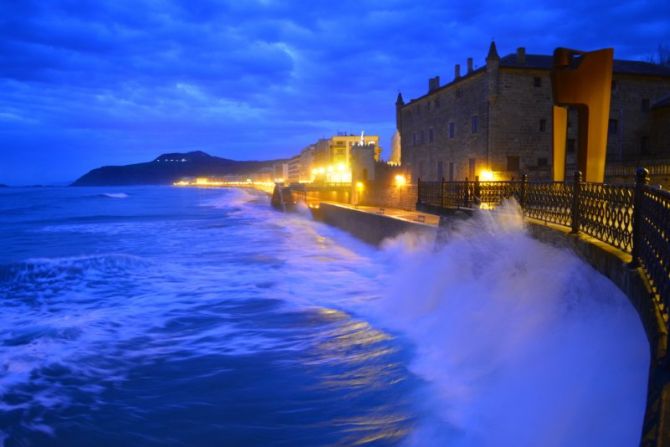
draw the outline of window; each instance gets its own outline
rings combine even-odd
[[[419,177],[423,177],[424,173],[424,161],[420,161],[419,164]]]
[[[566,145],[566,149],[567,153],[574,154],[575,152],[576,146],[576,142],[574,138],[568,138],[567,141]]]
[[[644,112],[648,112],[650,108],[650,100],[647,98],[643,98],[641,104],[641,111]]]
[[[440,106],[440,100],[439,96],[435,98],[435,108],[439,108]]]
[[[451,162],[449,164],[449,181],[453,181],[454,179],[454,164],[455,163]]]
[[[519,156],[507,156],[507,171],[519,171],[520,162],[519,160]]]
[[[413,146],[416,146],[417,144],[417,136],[415,131],[412,135],[412,140]]]
[[[420,144],[424,144],[425,142],[425,133],[422,129],[422,131],[420,131]]]
[[[534,77],[533,79],[533,83],[534,87],[541,87],[542,85],[542,81],[541,77]]]
[[[448,132],[449,138],[453,139],[455,136],[455,124],[454,122],[450,122],[448,125]]]
[[[641,137],[640,146],[640,154],[643,155],[648,155],[649,153],[648,137],[647,136],[643,136]]]
[[[614,119],[610,119],[609,122],[608,129],[608,133],[612,135],[617,134],[618,132],[618,120]]]
[[[472,158],[471,157],[468,161],[469,166],[468,167],[468,178],[474,180],[475,176],[476,168],[476,159]]]
[[[478,116],[473,116],[472,119],[471,125],[471,129],[472,133],[477,133],[478,131]]]
[[[434,133],[432,128],[430,128],[428,132],[428,137],[429,143],[432,143],[434,139]]]
[[[546,119],[540,119],[539,124],[539,128],[540,132],[545,132],[546,130]]]
[[[440,180],[444,178],[443,166],[443,162],[442,161],[438,161],[437,166],[437,180]]]
[[[537,159],[537,166],[540,167],[544,167],[548,166],[548,160],[546,157],[542,157]]]

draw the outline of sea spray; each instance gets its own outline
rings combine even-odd
[[[372,302],[374,318],[381,326],[409,337],[418,350],[410,368],[428,382],[424,421],[410,438],[410,445],[491,446],[629,446],[638,445],[644,411],[649,357],[648,344],[638,317],[627,299],[613,284],[566,249],[550,246],[531,238],[524,227],[522,216],[515,203],[508,203],[495,211],[479,211],[472,219],[457,223],[449,230],[444,244],[437,247],[406,237],[385,243],[384,254],[392,270],[380,299]]]

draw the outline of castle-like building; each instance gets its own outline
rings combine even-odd
[[[427,94],[405,103],[400,93],[396,102],[396,125],[402,141],[402,166],[409,171],[414,179],[431,180],[462,180],[467,177],[471,180],[485,172],[490,178],[492,171],[497,179],[518,178],[523,171],[533,178],[544,179],[551,177],[552,133],[552,95],[550,75],[553,60],[551,55],[527,55],[524,48],[519,48],[515,53],[500,57],[492,41],[484,66],[475,69],[472,58],[468,58],[465,72],[461,74],[460,65],[455,65],[454,81],[442,86],[438,77],[429,79]],[[607,164],[635,164],[654,159],[670,159],[670,67],[639,61],[615,60],[614,65],[607,151]],[[570,113],[567,145],[568,165],[574,164],[577,138],[577,118]]]

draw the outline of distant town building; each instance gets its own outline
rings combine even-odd
[[[289,166],[288,162],[280,162],[274,164],[273,168],[274,182],[281,183],[288,182],[289,170]]]
[[[524,48],[501,58],[492,42],[484,65],[475,69],[472,58],[468,58],[465,73],[461,74],[460,64],[455,66],[453,82],[441,86],[439,77],[429,79],[427,94],[405,103],[400,93],[396,101],[396,124],[399,134],[402,165],[411,172],[413,178],[459,180],[487,173],[501,179],[517,177],[524,171],[537,178],[548,178],[551,174],[552,136],[552,96],[550,74],[553,60],[551,55],[527,55]],[[614,60],[611,108],[607,151],[608,163],[637,163],[642,160],[670,158],[670,67],[639,61]],[[567,136],[568,166],[574,165],[577,134],[576,114],[570,113],[570,123]]]
[[[300,181],[310,181],[330,183],[348,183],[352,181],[352,149],[357,146],[364,146],[371,152],[373,161],[379,161],[382,149],[379,145],[379,136],[369,135],[339,134],[327,139],[321,139],[302,150],[299,156],[300,169]]]
[[[287,178],[288,183],[298,183],[300,180],[301,163],[300,162],[300,154],[291,158],[288,162],[287,175],[286,180]]]

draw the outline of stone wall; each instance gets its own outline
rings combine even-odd
[[[402,164],[410,170],[413,182],[418,178],[425,180],[438,180],[443,177],[448,180],[461,180],[468,175],[468,158],[485,160],[487,152],[488,105],[487,100],[487,80],[485,71],[480,70],[403,107],[400,133],[402,140]],[[477,121],[473,132],[473,119]],[[453,162],[453,172],[449,167]],[[454,132],[450,134],[450,125]]]
[[[552,115],[553,103],[549,72],[545,70],[531,70],[499,69],[498,95],[491,106],[492,112],[490,148],[490,169],[501,173],[504,178],[519,177],[521,172],[533,173],[540,170],[542,175],[531,175],[531,178],[543,177],[548,172],[547,167],[551,164],[552,148]],[[508,164],[508,157],[519,157],[518,170]],[[540,85],[536,86],[537,77]]]
[[[374,214],[331,203],[322,203],[318,210],[312,210],[316,219],[324,222],[346,231],[366,242],[378,246],[384,239],[391,238],[406,233],[415,233],[434,239],[437,233],[437,227],[416,222],[412,222],[378,214]]]
[[[368,206],[374,206],[386,208],[394,208],[406,210],[415,210],[417,199],[417,189],[416,185],[395,186],[383,186],[372,183],[365,188],[359,195],[359,199],[358,204]]]

